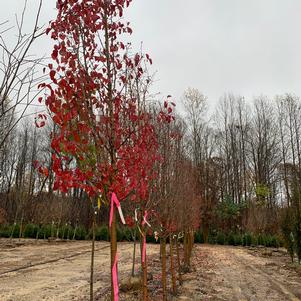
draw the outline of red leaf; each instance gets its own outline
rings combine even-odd
[[[51,56],[53,60],[56,60],[58,55],[58,51],[55,49],[54,49]]]
[[[43,173],[47,178],[49,176],[49,172],[47,167],[44,167],[43,169]]]
[[[52,81],[55,81],[56,80],[55,77],[56,72],[53,70],[51,70],[49,74]]]
[[[106,62],[106,57],[104,56],[96,56],[95,59],[97,61],[104,62],[102,63]]]

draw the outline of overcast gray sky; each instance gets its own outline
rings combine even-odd
[[[148,0],[134,0],[127,14],[127,18],[131,21],[134,32],[132,37],[134,46],[139,47],[140,41],[143,41],[144,49],[151,54],[154,61],[154,70],[158,70],[154,90],[159,91],[164,95],[170,94],[179,99],[186,87],[195,87],[208,96],[209,103],[215,104],[220,96],[226,92],[243,95],[248,99],[261,94],[272,96],[289,92],[301,95],[301,20],[300,16],[301,6],[301,0]],[[0,9],[0,21],[13,18],[14,12],[20,11],[22,0],[1,0],[6,9]],[[45,23],[55,16],[55,0],[44,0],[42,18]],[[29,0],[27,20],[33,20],[32,14],[35,9],[38,0]],[[49,44],[45,41],[37,46],[36,51],[42,54],[48,52]]]

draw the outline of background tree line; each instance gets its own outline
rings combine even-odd
[[[183,156],[195,166],[198,193],[202,200],[201,205],[202,226],[206,233],[213,225],[213,221],[218,221],[218,228],[228,230],[246,230],[256,232],[276,233],[279,229],[279,223],[274,222],[280,218],[282,208],[299,208],[301,155],[300,146],[300,98],[290,95],[278,96],[274,101],[264,97],[255,98],[252,103],[247,102],[241,97],[229,94],[222,97],[214,113],[208,119],[207,98],[195,89],[189,89],[184,93],[183,100],[185,107],[183,117],[177,117],[180,121],[174,134],[183,135],[183,142],[169,154],[177,161]],[[18,127],[8,137],[0,150],[0,166],[1,178],[0,187],[2,207],[5,211],[8,221],[15,220],[16,210],[22,212],[27,208],[26,219],[33,219],[40,209],[35,198],[49,198],[53,195],[52,184],[50,134],[53,126],[49,123],[46,128],[40,129],[35,128],[33,117],[21,121]],[[47,177],[41,175],[35,165],[36,160],[44,163],[50,168]],[[55,195],[60,198],[84,198],[79,190],[67,195]],[[78,206],[72,200],[71,207]],[[47,202],[48,210],[51,203]],[[220,214],[217,220],[215,214]],[[29,209],[31,203],[33,208]]]
[[[194,165],[198,172],[199,190],[201,197],[201,223],[205,241],[208,241],[208,235],[218,231],[240,233],[247,232],[257,234],[281,234],[281,228],[286,245],[294,245],[300,259],[300,165],[301,161],[300,150],[300,124],[301,103],[299,97],[289,94],[278,96],[272,99],[262,96],[255,98],[250,102],[246,102],[243,97],[230,94],[224,95],[221,99],[211,117],[206,114],[207,98],[196,89],[188,89],[184,95],[184,99],[189,129],[187,137],[187,145]]]
[[[206,241],[219,232],[230,233],[279,234],[282,230],[287,247],[292,250],[300,243],[301,237],[300,189],[301,173],[300,126],[300,99],[296,96],[288,94],[269,99],[263,96],[255,98],[251,101],[245,101],[244,97],[231,94],[223,95],[214,110],[208,111],[208,100],[198,89],[187,89],[183,95],[184,112],[176,116],[177,123],[171,128],[167,127],[164,132],[158,130],[161,152],[166,162],[158,167],[159,176],[157,185],[160,189],[153,193],[154,198],[165,200],[162,205],[161,211],[168,214],[174,206],[174,202],[180,203],[180,199],[187,199],[187,195],[199,203],[195,205],[201,218],[200,228]],[[6,22],[1,23],[0,42],[2,55],[0,85],[0,222],[13,224],[34,222],[40,224],[56,223],[57,225],[69,223],[73,225],[81,224],[88,228],[92,209],[83,191],[76,189],[64,194],[53,191],[52,154],[50,133],[55,129],[51,121],[42,130],[35,127],[33,115],[26,117],[39,93],[36,89],[37,83],[45,80],[38,71],[45,65],[45,59],[33,56],[32,51],[36,40],[44,36],[44,29],[38,25],[42,2],[40,0],[31,32],[24,34],[23,27],[26,9],[26,4],[16,24],[16,39],[10,48],[6,42],[12,29]],[[103,207],[97,218],[99,223],[107,223],[108,209]],[[36,162],[40,162],[48,169],[47,174],[40,172]],[[138,90],[132,93],[146,97],[146,89]],[[169,140],[170,135],[174,137],[174,142]],[[155,112],[157,107],[149,108]],[[179,212],[172,212],[176,217]]]

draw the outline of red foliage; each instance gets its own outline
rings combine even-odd
[[[133,218],[130,216],[126,216],[125,219],[126,223],[128,227],[133,228],[135,226],[135,222]]]
[[[59,189],[64,192],[74,187],[81,188],[91,196],[101,194],[110,197],[110,193],[115,192],[120,200],[125,199],[130,193],[138,196],[139,200],[144,200],[148,198],[150,184],[156,175],[153,170],[153,166],[159,158],[157,140],[152,117],[145,109],[138,106],[137,98],[127,93],[127,88],[132,82],[143,79],[144,66],[146,62],[152,63],[149,55],[137,54],[132,57],[128,56],[128,51],[120,39],[120,35],[132,32],[128,23],[124,23],[120,18],[123,14],[123,10],[130,4],[131,0],[117,0],[113,1],[97,0],[86,1],[70,0],[57,0],[57,7],[58,11],[57,18],[50,25],[46,32],[56,42],[51,56],[54,62],[48,65],[51,85],[41,84],[40,88],[47,88],[50,92],[45,101],[52,115],[52,118],[58,129],[52,133],[52,141],[51,145],[54,150],[52,167],[56,175],[54,189]],[[167,105],[160,113],[157,122],[169,122],[173,119],[171,106]]]

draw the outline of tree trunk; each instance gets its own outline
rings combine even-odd
[[[182,283],[181,267],[180,259],[179,244],[179,242],[177,238],[176,241],[176,250],[177,256],[178,272],[180,286]]]
[[[167,287],[166,270],[166,238],[161,238],[160,243],[161,241],[161,255],[162,273],[162,278],[163,296],[163,301],[166,301],[167,299]]]
[[[116,212],[114,209],[113,214],[112,223],[110,229],[110,240],[111,258],[111,300],[114,301],[115,299],[115,291],[113,279],[113,269],[115,261],[115,259],[117,255],[117,241],[116,222]]]
[[[188,266],[190,270],[191,263],[192,251],[194,243],[194,231],[192,230],[191,229],[188,233]]]
[[[92,231],[92,242],[91,259],[90,277],[90,301],[93,301],[94,299],[93,289],[94,277],[94,264],[95,246],[95,214],[93,210],[92,215],[93,213]]]
[[[133,255],[132,270],[132,277],[136,276],[135,275],[135,266],[136,250],[136,229],[135,227],[134,233],[132,237],[133,237],[134,246],[133,251]]]
[[[142,233],[141,236],[141,244],[142,242],[141,248],[142,252],[141,253],[141,260],[143,279],[143,284],[142,288],[143,292],[143,301],[147,301],[148,299],[147,279],[147,267],[146,250],[147,249],[145,249],[145,253],[143,256],[144,249],[143,251],[143,246],[145,243],[145,248],[146,248],[146,234],[144,233]],[[144,258],[142,257],[144,256]]]
[[[184,243],[184,264],[185,270],[187,269],[189,265],[188,262],[188,234],[185,230],[184,236],[184,240],[183,245]]]
[[[23,230],[23,213],[22,213],[20,226],[19,231],[19,242],[22,236]]]
[[[72,240],[75,240],[77,228],[77,224],[76,224],[73,235]]]
[[[172,279],[172,291],[175,296],[176,294],[176,278],[174,265],[174,261],[173,246],[173,238],[171,234],[169,238],[170,240],[170,268]]]

